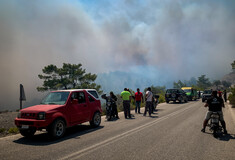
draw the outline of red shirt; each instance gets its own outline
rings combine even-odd
[[[135,100],[137,101],[141,101],[141,99],[143,95],[140,91],[139,94],[137,91],[135,94]]]
[[[219,91],[217,92],[219,97],[222,97],[222,91]]]

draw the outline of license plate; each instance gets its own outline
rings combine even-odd
[[[212,119],[212,123],[218,123],[219,122],[218,119]]]
[[[28,129],[30,127],[27,125],[22,125],[22,127],[20,128],[24,129]]]

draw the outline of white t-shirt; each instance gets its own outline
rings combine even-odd
[[[151,91],[147,91],[146,93],[147,97],[147,101],[153,102],[152,101],[152,99],[153,95]]]

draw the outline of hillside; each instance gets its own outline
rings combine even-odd
[[[235,85],[235,72],[232,72],[224,76],[224,77],[220,80],[229,82],[234,85]]]

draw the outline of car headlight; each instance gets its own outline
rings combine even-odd
[[[18,112],[17,118],[21,118],[21,112]]]
[[[45,112],[39,112],[37,118],[39,120],[44,120],[45,118]]]

